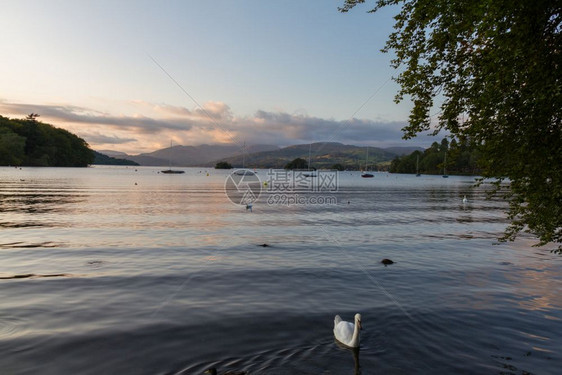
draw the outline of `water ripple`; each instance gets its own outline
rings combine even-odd
[[[10,315],[8,316],[0,315],[0,340],[5,340],[24,335],[28,332],[28,320],[20,317]]]
[[[28,248],[55,248],[62,247],[66,246],[62,243],[58,243],[49,241],[45,242],[32,243],[20,242],[0,243],[0,249],[7,249]]]

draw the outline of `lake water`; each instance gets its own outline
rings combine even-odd
[[[201,374],[208,367],[262,374],[561,374],[562,362],[562,257],[532,246],[533,240],[525,237],[513,243],[494,245],[506,225],[503,201],[486,199],[486,187],[473,188],[474,178],[377,174],[371,179],[360,179],[358,171],[337,174],[337,191],[300,193],[309,204],[280,204],[270,200],[274,192],[264,191],[251,211],[230,202],[223,189],[229,172],[189,168],[182,175],[164,175],[150,167],[98,167],[82,169],[0,168],[0,374]],[[359,353],[337,346],[332,335],[334,315],[350,320],[357,311],[362,314],[363,328]],[[311,204],[311,196],[336,197],[337,204]],[[396,263],[385,268],[379,261],[390,258]],[[257,171],[262,181],[268,171]]]

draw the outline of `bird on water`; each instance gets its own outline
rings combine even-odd
[[[334,335],[337,341],[346,346],[352,348],[358,348],[360,344],[360,332],[362,328],[361,321],[361,315],[357,313],[354,318],[354,323],[343,321],[339,315],[336,315],[334,321]]]

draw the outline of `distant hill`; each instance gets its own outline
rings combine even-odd
[[[141,165],[148,166],[187,166],[213,167],[222,160],[229,163],[237,169],[243,166],[250,168],[282,168],[288,163],[296,158],[309,159],[309,149],[311,149],[311,167],[319,169],[329,169],[335,164],[341,164],[345,169],[355,170],[363,168],[366,163],[367,149],[369,155],[368,166],[372,168],[390,165],[390,161],[398,156],[425,149],[418,147],[393,147],[389,148],[363,147],[333,142],[318,142],[311,145],[307,144],[295,145],[282,148],[270,145],[247,145],[245,155],[241,146],[229,144],[190,146],[174,146],[152,152],[135,155],[129,155],[115,151],[107,150],[103,153],[125,159],[131,160]]]
[[[111,157],[119,158],[123,158],[128,156],[126,153],[118,151],[108,150],[98,150],[96,151],[100,153]]]
[[[127,160],[131,160],[137,163],[142,166],[167,166],[168,164],[177,165],[175,162],[170,163],[167,159],[162,159],[150,156],[146,154],[141,154],[137,155],[128,155],[123,158],[127,158]]]
[[[95,158],[93,164],[100,165],[136,165],[138,166],[139,164],[133,161],[125,159],[117,158],[112,157],[96,151],[94,151],[94,154]]]
[[[148,166],[165,166],[169,165],[176,166],[213,166],[221,159],[238,155],[242,155],[244,148],[237,145],[204,145],[195,146],[183,146],[179,145],[158,150],[150,153],[146,153],[135,155],[129,155],[113,151],[105,152],[111,153],[125,159],[131,160],[141,165]],[[269,145],[248,145],[246,149],[246,154],[263,151],[277,150],[280,147]]]
[[[259,152],[246,155],[245,160],[245,167],[252,168],[282,168],[289,162],[297,158],[301,158],[308,161],[309,157],[309,149],[311,157],[311,167],[319,169],[329,169],[335,164],[341,164],[344,168],[357,170],[365,166],[368,148],[369,156],[368,165],[373,168],[377,163],[388,162],[398,155],[384,149],[373,147],[362,147],[351,145],[346,145],[334,142],[318,143],[289,146],[278,150]],[[241,155],[231,157],[222,159],[236,167],[242,167],[243,159]]]

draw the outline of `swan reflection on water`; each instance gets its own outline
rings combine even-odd
[[[336,339],[334,339],[334,341],[340,349],[350,352],[352,354],[354,362],[354,370],[353,374],[356,375],[361,375],[361,368],[360,364],[359,357],[360,348],[358,347],[352,348],[348,347],[341,343]]]

